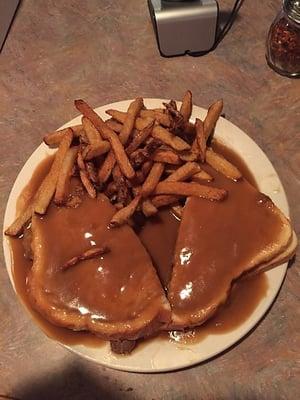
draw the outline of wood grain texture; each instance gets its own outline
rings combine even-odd
[[[214,100],[223,97],[227,118],[254,138],[272,161],[284,184],[289,200],[293,222],[298,234],[300,229],[300,204],[299,200],[300,178],[300,81],[283,78],[268,68],[264,57],[266,32],[281,4],[281,0],[257,0],[245,1],[238,18],[230,33],[216,51],[204,57],[161,58],[158,52],[145,1],[129,0],[67,0],[23,0],[1,55],[0,64],[0,121],[1,137],[5,138],[0,148],[0,205],[2,218],[10,189],[21,167],[39,143],[43,134],[58,127],[78,114],[73,105],[73,98],[83,98],[95,106],[138,96],[150,97],[181,98],[186,89],[192,89],[195,104],[206,107]],[[132,374],[105,369],[80,359],[44,336],[33,323],[15,296],[8,279],[1,253],[0,287],[0,393],[20,399],[174,399],[178,400],[207,399],[297,399],[300,392],[300,334],[300,291],[299,260],[291,267],[276,302],[256,330],[230,351],[204,364],[179,372],[156,375]],[[234,0],[225,0],[219,2],[222,10],[229,9]]]

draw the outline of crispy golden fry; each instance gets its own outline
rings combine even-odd
[[[106,141],[101,141],[96,145],[87,145],[84,149],[82,153],[84,159],[86,160],[90,160],[94,158],[109,152],[111,148],[111,146],[109,142],[105,140]]]
[[[103,138],[109,141],[117,161],[123,174],[129,179],[133,179],[135,173],[126,154],[123,146],[115,132],[109,128],[96,112],[86,103],[82,100],[75,100],[75,105],[78,110],[85,116],[90,119],[93,124],[101,133]]]
[[[9,236],[17,236],[22,233],[24,226],[28,223],[32,216],[33,212],[34,205],[32,201],[27,207],[22,213],[22,214],[18,216],[12,224],[5,230],[5,234]]]
[[[152,118],[137,118],[135,124],[135,128],[140,131],[141,131],[147,127],[153,120]]]
[[[67,200],[68,190],[72,172],[73,167],[76,160],[79,148],[78,146],[69,148],[66,154],[62,164],[61,169],[59,172],[54,199],[55,204],[60,205],[64,204]]]
[[[58,147],[61,141],[67,132],[68,132],[69,128],[65,128],[65,129],[60,130],[49,133],[45,135],[43,139],[44,143],[48,145],[50,148],[57,147]],[[77,125],[71,127],[74,137],[84,136],[85,138],[85,133],[82,125]]]
[[[114,132],[110,130],[107,135],[106,138],[109,140],[117,162],[119,165],[122,172],[125,176],[125,177],[129,179],[133,179],[135,175],[135,172],[127,156],[123,146],[118,137]]]
[[[150,199],[145,199],[142,203],[142,210],[143,214],[147,217],[149,217],[156,214],[158,211],[156,207],[153,204]]]
[[[223,200],[227,195],[227,190],[207,186],[196,183],[176,182],[160,182],[156,187],[153,193],[157,195],[162,194],[171,194],[185,196],[194,196],[204,198],[210,200]]]
[[[73,131],[69,128],[61,142],[57,151],[52,165],[50,171],[44,180],[41,185],[41,190],[35,202],[34,207],[34,212],[41,214],[45,214],[48,206],[55,192],[56,187],[59,174],[65,157],[71,144],[73,137]]]
[[[163,173],[164,169],[164,165],[163,163],[155,162],[152,167],[142,187],[142,196],[145,198],[149,196],[153,191],[157,185]]]
[[[204,181],[210,182],[213,181],[214,178],[209,174],[206,171],[202,170],[201,171],[197,173],[192,176],[192,181],[198,182],[201,183]]]
[[[147,110],[141,110],[140,112],[140,116],[143,118],[152,118],[158,122],[161,125],[165,127],[170,127],[171,125],[171,121],[169,115],[163,112],[163,110],[157,111],[159,110],[149,110],[145,109]]]
[[[206,151],[206,144],[207,140],[204,131],[204,124],[201,120],[197,118],[196,121],[195,125],[196,131],[196,138],[198,146],[199,156],[199,157],[202,163],[203,162],[205,161]]]
[[[188,122],[190,118],[192,111],[192,95],[191,91],[188,90],[184,95],[182,103],[180,108],[180,112],[182,115],[185,122]]]
[[[126,153],[129,155],[133,153],[147,138],[151,135],[154,124],[154,120],[153,120],[141,131],[137,131],[137,133],[129,145],[126,149]]]
[[[120,226],[128,222],[129,220],[136,210],[139,204],[141,199],[141,195],[139,195],[133,199],[128,205],[120,210],[115,214],[111,220],[110,225],[111,227],[115,227]]]
[[[183,214],[183,207],[180,205],[174,205],[173,207],[172,205],[172,209],[171,207],[173,213],[177,218],[181,219]]]
[[[91,198],[96,198],[96,191],[92,183],[91,182],[87,173],[85,170],[80,170],[80,177],[81,181],[87,192]]]
[[[93,162],[86,162],[85,165],[87,174],[91,182],[95,183],[93,184],[98,184],[98,175],[95,166]]]
[[[198,157],[198,154],[196,150],[195,152],[195,148],[192,148],[191,150],[178,153],[179,157],[182,161],[189,162],[197,161]]]
[[[152,160],[158,162],[162,162],[175,165],[180,165],[181,163],[180,157],[174,151],[166,149],[160,149],[156,150],[152,157]]]
[[[81,181],[84,187],[91,198],[96,198],[96,192],[95,188],[92,183],[87,172],[85,164],[83,160],[82,154],[79,152],[77,156],[77,163],[80,170],[79,172]]]
[[[152,197],[151,201],[154,206],[158,208],[172,204],[177,203],[181,196],[171,195],[157,195],[153,197]]]
[[[192,149],[191,152],[195,155],[198,160],[199,158],[201,162],[205,162],[206,142],[207,141],[204,132],[204,125],[202,121],[200,119],[196,118],[195,126],[196,132],[196,134],[192,145]]]
[[[104,183],[108,180],[110,176],[116,162],[115,155],[114,157],[114,152],[111,150],[110,150],[104,161],[101,165],[98,172],[98,176],[99,182]]]
[[[174,149],[178,151],[181,151],[190,149],[190,145],[182,139],[180,137],[176,136],[161,126],[157,125],[156,127],[155,125],[152,131],[152,136],[155,138],[160,140]]]
[[[106,110],[106,113],[112,117],[114,119],[119,122],[123,124],[125,121],[127,114],[128,113],[116,110]],[[152,118],[143,118],[140,117],[136,118],[134,127],[138,130],[142,130],[154,119]]]
[[[59,270],[67,270],[68,268],[73,266],[77,264],[82,261],[87,260],[101,256],[111,251],[108,247],[97,248],[99,247],[91,247],[93,248],[89,249],[80,255],[72,258],[61,266]]]
[[[206,161],[212,168],[226,176],[226,177],[235,181],[239,180],[242,176],[241,172],[232,164],[228,161],[221,155],[215,152],[210,148],[208,148],[206,152]]]
[[[82,153],[80,151],[77,155],[77,164],[80,170],[85,170],[86,168],[85,163],[83,159]]]
[[[109,128],[113,130],[117,133],[119,133],[121,130],[123,126],[124,125],[115,120],[111,118],[111,119],[106,120],[105,123]]]
[[[196,173],[200,171],[201,169],[199,165],[197,163],[193,162],[187,162],[187,163],[183,165],[180,167],[166,178],[163,182],[167,182],[172,181],[176,182],[177,181],[184,181],[188,179]]]
[[[127,142],[131,134],[135,124],[135,121],[143,106],[144,106],[142,97],[138,97],[130,104],[127,111],[125,120],[123,124],[123,126],[120,132],[120,136],[119,136],[121,143],[125,145]]]
[[[209,107],[206,117],[204,121],[204,131],[206,142],[214,130],[217,121],[222,112],[223,108],[223,101],[224,100],[220,99]]]
[[[87,137],[90,144],[90,145],[95,146],[99,145],[103,139],[101,136],[100,132],[98,131],[92,123],[87,117],[83,116],[82,119],[82,125],[86,134]]]

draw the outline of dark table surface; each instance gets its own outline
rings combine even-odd
[[[85,98],[94,106],[137,96],[173,98],[179,99],[187,88],[193,91],[195,104],[206,107],[215,99],[223,96],[226,116],[254,139],[266,153],[280,175],[288,196],[295,230],[299,232],[300,226],[299,177],[300,162],[300,81],[283,78],[268,68],[264,58],[266,33],[280,6],[280,0],[245,1],[238,18],[230,33],[216,51],[203,57],[162,58],[158,52],[145,1],[121,0],[67,0],[23,0],[0,58],[0,125],[2,142],[0,148],[0,208],[3,216],[9,192],[22,165],[40,142],[43,133],[57,128],[77,114],[73,106],[73,98]],[[300,299],[299,262],[295,262],[289,270],[281,291],[271,310],[255,330],[231,350],[208,362],[179,372],[151,375],[120,372],[101,367],[77,357],[46,337],[34,324],[17,299],[10,284],[1,254],[0,286],[0,394],[20,399],[254,399],[297,399],[300,392]],[[227,0],[220,2],[221,10],[228,10],[234,1]]]

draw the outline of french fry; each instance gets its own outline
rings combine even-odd
[[[115,155],[114,157],[114,152],[111,150],[110,150],[106,157],[104,161],[101,165],[98,172],[98,176],[99,182],[104,183],[108,180],[110,176],[116,162]]]
[[[151,201],[153,205],[157,208],[158,208],[172,204],[177,203],[181,196],[171,195],[157,195],[153,197],[152,197]]]
[[[32,201],[22,213],[21,215],[17,217],[11,225],[5,230],[5,234],[9,236],[17,236],[22,233],[24,226],[28,223],[32,216],[34,207],[34,203]]]
[[[52,148],[58,147],[61,141],[67,132],[68,132],[69,128],[65,128],[57,131],[51,132],[45,135],[43,138],[44,143],[48,145],[51,149]],[[82,125],[76,125],[71,127],[74,137],[84,136],[85,138],[85,133]]]
[[[115,156],[116,160],[119,165],[122,172],[128,179],[133,179],[135,175],[135,172],[127,156],[123,146],[118,137],[112,130],[109,130],[109,132],[104,133],[109,141]]]
[[[109,128],[113,130],[117,133],[119,133],[121,130],[123,126],[124,125],[115,120],[111,118],[111,119],[106,120],[105,123]]]
[[[82,100],[75,100],[75,105],[78,110],[85,116],[90,119],[93,124],[101,133],[103,138],[109,141],[117,161],[123,174],[129,179],[133,179],[135,173],[126,154],[123,146],[115,132],[107,126],[97,113],[86,103]]]
[[[166,194],[186,196],[194,196],[199,197],[210,200],[215,200],[219,201],[224,199],[227,195],[227,191],[223,189],[202,185],[197,183],[177,182],[160,182],[156,187],[153,193],[157,195],[162,194]]]
[[[192,176],[192,181],[199,182],[199,183],[203,183],[203,181],[212,182],[214,178],[209,174],[206,171],[202,170],[199,172],[198,172]]]
[[[135,121],[143,106],[143,99],[140,97],[138,97],[130,104],[127,111],[125,120],[123,124],[123,126],[120,132],[120,136],[119,136],[121,143],[125,145],[127,142],[131,134],[135,124]]]
[[[193,144],[192,145],[192,153],[196,155],[197,159],[200,159],[201,163],[205,161],[206,143],[206,139],[204,131],[204,124],[200,119],[196,118],[195,127],[196,133]]]
[[[77,264],[81,261],[87,260],[101,256],[111,251],[108,247],[100,247],[102,248],[95,247],[91,247],[93,248],[89,249],[80,255],[72,258],[61,266],[60,270],[64,271]]]
[[[82,153],[84,159],[86,160],[90,160],[94,158],[109,152],[111,148],[111,146],[109,142],[105,140],[106,141],[101,141],[96,145],[87,145],[84,149]]]
[[[110,222],[110,226],[113,227],[117,227],[127,223],[136,210],[139,204],[141,199],[141,195],[139,195],[133,199],[127,206],[118,211],[117,212],[112,218]]]
[[[142,143],[150,136],[154,125],[154,120],[152,120],[143,130],[139,131],[136,132],[138,132],[126,149],[126,153],[129,155],[133,153],[133,151],[134,151],[139,148]]]
[[[199,152],[195,151],[195,147],[191,149],[191,150],[178,153],[179,158],[183,161],[188,162],[190,162],[197,161],[198,157],[198,153]]]
[[[92,162],[86,162],[85,165],[86,170],[89,180],[95,184],[98,184],[98,177],[95,166]]]
[[[155,138],[160,140],[174,149],[178,151],[181,151],[190,149],[190,145],[182,139],[180,137],[176,136],[161,126],[158,125],[153,128],[152,132],[152,136]]]
[[[57,151],[52,165],[50,171],[44,180],[41,185],[41,189],[38,197],[36,198],[33,211],[41,215],[45,213],[55,192],[58,178],[65,157],[71,144],[73,137],[73,131],[69,127],[65,135],[61,142]]]
[[[226,176],[226,177],[235,181],[241,179],[242,175],[240,171],[232,164],[221,155],[215,152],[210,148],[208,148],[206,152],[206,161],[212,168]]]
[[[79,146],[69,148],[66,154],[59,172],[54,199],[55,204],[60,205],[64,204],[67,199],[68,190],[70,182],[72,170],[78,153]]]
[[[91,198],[96,198],[96,192],[95,188],[92,183],[87,172],[86,167],[83,160],[82,154],[79,152],[77,156],[77,163],[80,170],[79,172],[81,181],[88,194]]]
[[[99,131],[98,131],[92,123],[87,117],[83,116],[82,119],[82,125],[86,134],[87,137],[90,144],[90,145],[95,146],[99,145],[103,139],[102,138]]]
[[[157,185],[163,173],[164,169],[164,165],[163,163],[155,162],[152,167],[146,179],[143,184],[142,189],[142,196],[145,198],[149,196],[153,191]]]
[[[180,157],[173,151],[172,150],[164,149],[160,149],[156,150],[152,157],[152,160],[158,162],[164,162],[170,164],[176,165],[180,165],[181,163]]]
[[[87,192],[91,198],[96,198],[96,191],[89,178],[86,171],[82,170],[80,170],[80,177],[81,181]]]
[[[201,170],[200,166],[197,163],[193,162],[187,162],[187,163],[183,165],[176,170],[166,178],[163,182],[168,182],[173,181],[175,182],[180,181],[184,181],[188,179]]]
[[[142,203],[142,210],[143,214],[147,217],[149,217],[156,214],[158,211],[156,207],[153,204],[150,199],[145,199]]]
[[[147,127],[153,119],[151,118],[137,118],[135,123],[135,127],[136,129],[141,131]]]
[[[169,115],[163,112],[163,110],[157,111],[159,110],[149,110],[145,109],[147,110],[141,110],[140,112],[140,116],[143,118],[152,118],[158,122],[161,125],[165,127],[170,127],[171,125],[171,121]]]
[[[106,113],[112,117],[114,119],[119,122],[123,124],[125,121],[127,114],[128,113],[116,110],[109,109],[111,110],[106,110]],[[142,130],[154,119],[152,118],[143,118],[140,117],[136,118],[134,126],[137,130]]]
[[[217,121],[222,112],[223,108],[223,101],[224,100],[220,99],[209,107],[207,114],[204,121],[204,131],[206,142],[214,130]]]
[[[182,115],[185,122],[188,122],[190,118],[192,111],[192,95],[191,91],[188,90],[184,95],[182,103],[180,108],[180,112]]]

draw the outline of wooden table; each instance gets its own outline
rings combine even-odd
[[[0,125],[2,142],[0,148],[1,186],[0,208],[3,215],[10,189],[21,167],[38,144],[44,132],[55,129],[78,114],[73,105],[73,99],[83,97],[95,106],[137,96],[174,98],[179,99],[188,87],[193,91],[195,104],[206,107],[215,99],[224,97],[226,117],[253,137],[272,161],[282,180],[289,199],[292,219],[297,233],[300,228],[299,176],[300,158],[300,81],[283,78],[268,68],[264,58],[266,33],[281,4],[281,0],[253,0],[245,2],[238,18],[230,33],[216,51],[204,57],[162,58],[158,52],[145,0],[91,0],[84,2],[80,0],[59,1],[55,0],[23,0],[0,58]],[[170,399],[297,399],[300,392],[300,337],[299,262],[295,262],[289,270],[281,292],[271,310],[255,330],[231,350],[204,364],[178,372],[154,375],[126,373],[100,367],[79,358],[45,337],[26,314],[13,292],[1,256],[0,286],[0,394],[20,399]],[[230,9],[233,0],[219,1],[222,9]]]

